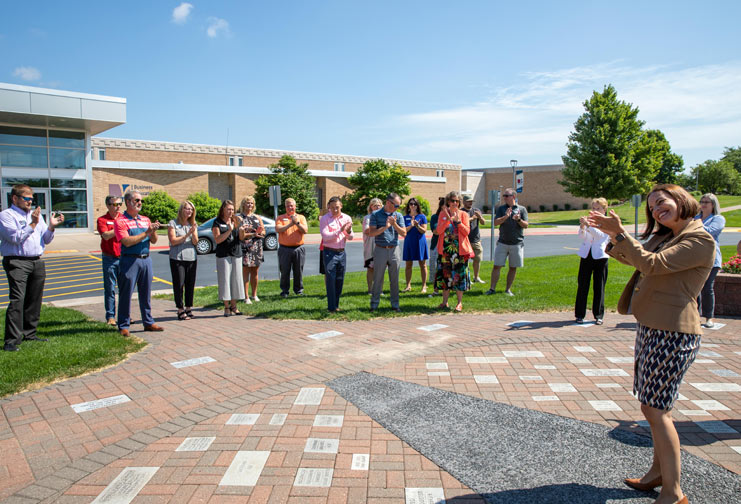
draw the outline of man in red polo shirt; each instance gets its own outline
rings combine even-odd
[[[116,326],[115,311],[115,292],[117,284],[117,279],[119,271],[119,263],[121,252],[121,242],[115,238],[115,220],[121,216],[119,210],[122,204],[121,198],[116,196],[110,195],[106,197],[105,202],[108,212],[97,219],[97,229],[101,237],[101,246],[104,287],[104,303],[106,314],[106,318],[108,325]]]

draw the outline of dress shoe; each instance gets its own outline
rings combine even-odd
[[[37,341],[46,342],[49,340],[45,338],[40,338],[36,336],[31,336],[33,337],[24,338],[24,341]]]
[[[151,324],[153,325],[146,325],[144,326],[144,330],[150,332],[159,332],[164,331],[164,328],[155,324]]]
[[[106,323],[111,326],[116,326],[117,324],[116,320],[113,318],[109,318]]]
[[[675,504],[689,504],[688,498],[685,494],[682,499],[676,502]]]
[[[130,334],[128,329],[120,329],[119,332],[122,337],[129,337]]]
[[[16,345],[10,344],[5,344],[3,350],[9,352],[15,352],[20,350]]]
[[[392,307],[392,310],[395,312],[400,313],[402,311],[400,307]]]
[[[662,485],[662,479],[660,475],[654,479],[646,483],[641,483],[639,478],[627,478],[623,481],[626,485],[638,490],[648,492],[653,490],[657,487]]]

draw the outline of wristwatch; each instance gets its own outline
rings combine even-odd
[[[626,237],[625,236],[623,233],[620,233],[615,236],[616,243],[617,241],[618,243],[624,241]]]

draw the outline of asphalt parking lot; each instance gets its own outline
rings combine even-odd
[[[100,256],[89,254],[84,255],[53,257],[45,257],[46,271],[46,279],[43,298],[45,302],[63,299],[103,295],[103,282]],[[0,308],[5,308],[8,304],[9,289],[6,275],[2,274],[0,278]],[[152,286],[152,290],[166,289],[172,286],[170,282],[156,276]]]

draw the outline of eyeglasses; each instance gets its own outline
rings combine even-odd
[[[393,208],[399,208],[400,206],[400,204],[396,204],[391,201],[392,200],[387,200],[387,202],[393,203],[391,204],[395,207]]]
[[[460,200],[456,199],[450,199],[449,202],[452,203],[460,203]]]
[[[120,202],[118,203],[112,203],[108,205],[110,206],[114,206],[118,207],[122,206],[122,203]]]
[[[140,203],[144,200],[142,199],[133,199],[132,201],[135,203]]]
[[[33,200],[33,198],[32,196],[28,197],[24,196],[21,196],[21,197],[24,201],[29,202]]]
[[[514,197],[514,194],[504,194],[503,197]]]
[[[418,206],[418,204],[413,202],[409,203],[410,206]]]

